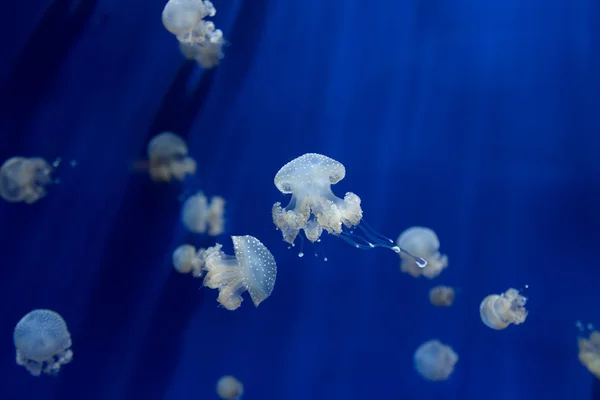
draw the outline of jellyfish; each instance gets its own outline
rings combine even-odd
[[[142,170],[148,170],[151,178],[156,182],[169,182],[174,179],[179,181],[183,181],[187,175],[193,175],[196,171],[196,163],[194,159],[188,156],[188,148],[184,140],[179,136],[171,132],[164,132],[153,137],[150,141],[147,148],[148,162],[135,162],[134,168]]]
[[[440,245],[437,236],[433,230],[423,227],[410,227],[400,234],[396,242],[397,246],[408,251],[410,255],[404,253],[400,253],[401,263],[401,271],[407,273],[416,278],[422,275],[430,279],[437,277],[448,264],[448,256],[440,254],[438,250]],[[415,262],[414,257],[420,257],[427,262],[426,266],[422,267]]]
[[[219,290],[218,302],[228,310],[235,310],[241,305],[243,292],[248,291],[256,308],[271,295],[275,284],[277,269],[275,259],[268,249],[256,238],[248,235],[244,236],[232,236],[235,256],[226,255],[221,249],[222,245],[218,244],[198,253],[202,266],[207,272],[202,285]]]
[[[182,244],[173,253],[172,257],[174,269],[181,274],[187,274],[191,272],[194,277],[202,277],[202,268],[200,259],[197,254],[205,249],[196,250],[194,246],[187,244]]]
[[[360,197],[351,192],[347,192],[343,199],[339,198],[332,192],[331,185],[338,183],[345,177],[345,168],[343,164],[326,156],[313,153],[307,153],[289,162],[278,171],[274,179],[275,185],[281,193],[293,195],[289,203],[284,209],[279,201],[272,206],[272,214],[273,222],[283,235],[283,240],[292,245],[300,231],[303,231],[308,240],[314,243],[318,240],[324,230],[330,234],[341,238],[350,244],[358,248],[366,248],[383,247],[388,248],[398,253],[402,252],[411,257],[404,249],[393,245],[393,241],[372,230],[365,222],[361,223],[363,216]],[[359,236],[353,232],[356,227],[360,228],[366,237]],[[414,261],[424,267],[427,263],[418,256]]]
[[[66,323],[62,317],[54,311],[45,309],[36,309],[25,315],[15,326],[13,336],[16,349],[16,362],[27,369],[32,375],[39,376],[42,372],[51,375],[56,375],[64,364],[70,363],[74,354],[70,348],[72,344],[70,335]]]
[[[452,373],[459,358],[452,348],[443,344],[437,340],[430,340],[420,345],[414,353],[414,362],[416,370],[424,379],[432,381],[440,381],[448,379]]]
[[[179,35],[187,33],[191,31],[207,16],[213,17],[216,13],[216,9],[210,1],[204,0],[169,0],[164,8],[162,15],[162,21],[165,28],[171,33],[175,35]]]
[[[208,21],[201,21],[192,31],[176,36],[180,43],[180,50],[185,57],[196,61],[202,68],[211,68],[216,66],[224,56],[222,49],[225,44],[222,31],[215,28],[214,22]]]
[[[224,214],[225,200],[219,196],[213,196],[209,203],[207,197],[201,192],[187,198],[183,205],[181,219],[183,224],[190,232],[197,233],[204,233],[208,230],[209,236],[217,236],[223,233],[224,227]]]
[[[0,196],[10,202],[24,202],[28,204],[32,204],[46,195],[46,186],[52,183],[52,177],[53,167],[41,158],[35,158],[13,157],[4,162],[0,168]]]
[[[582,336],[578,337],[578,347],[579,351],[578,356],[580,362],[595,376],[600,380],[600,332],[596,331],[590,324],[588,331],[589,337],[587,338]],[[581,333],[585,332],[581,326],[580,328]]]
[[[490,328],[497,330],[503,330],[511,324],[518,325],[522,323],[526,320],[528,313],[524,306],[527,302],[527,298],[521,295],[519,291],[512,287],[502,294],[496,295],[497,294],[489,295],[484,298],[480,305],[480,316],[483,323]]]
[[[240,399],[243,394],[243,384],[234,377],[229,375],[227,375],[220,378],[217,383],[216,390],[219,397],[224,400],[236,400]]]
[[[447,307],[452,305],[455,297],[455,292],[452,287],[440,285],[433,288],[429,291],[429,298],[431,303],[436,306],[443,306]]]

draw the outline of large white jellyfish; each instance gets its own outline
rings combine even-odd
[[[452,373],[459,358],[452,348],[443,344],[437,340],[430,340],[420,345],[414,353],[414,362],[417,372],[424,378],[431,381],[437,381],[446,380]]]
[[[448,267],[448,257],[442,254],[438,251],[440,244],[436,234],[433,230],[423,227],[411,227],[400,234],[396,243],[399,247],[406,250],[409,254],[405,253],[400,253],[401,263],[401,271],[415,277],[422,275],[430,279],[438,276],[444,268]],[[425,260],[428,264],[423,268],[415,262],[414,257],[419,257]]]
[[[196,250],[194,246],[187,244],[180,245],[174,252],[172,256],[173,266],[176,271],[182,274],[192,273],[193,277],[201,277],[203,272],[200,257],[197,255],[205,249]]]
[[[247,236],[232,236],[235,256],[227,255],[221,250],[222,246],[218,244],[198,253],[203,269],[207,271],[203,284],[210,288],[219,290],[218,302],[228,310],[235,310],[241,305],[243,292],[248,291],[255,307],[271,295],[274,287],[277,273],[277,268],[275,260],[272,254],[256,237]]]
[[[171,132],[164,132],[153,137],[150,141],[147,148],[148,162],[138,162],[134,164],[134,168],[142,170],[148,170],[150,175],[151,179],[157,182],[169,182],[174,179],[179,181],[183,181],[187,175],[191,175],[195,174],[197,166],[195,160],[188,156],[188,147],[184,140],[179,136]]]
[[[243,384],[233,376],[228,375],[221,377],[217,383],[216,390],[219,397],[224,400],[236,400],[240,399],[243,394],[244,390]]]
[[[402,248],[393,245],[393,241],[371,230],[366,224],[361,222],[363,216],[360,197],[351,192],[347,192],[343,199],[339,198],[332,192],[331,185],[338,183],[345,177],[345,168],[343,164],[324,155],[313,153],[307,153],[289,162],[278,171],[273,182],[282,194],[291,194],[292,198],[284,209],[279,201],[272,206],[272,217],[275,225],[282,233],[284,241],[293,245],[298,234],[302,230],[307,238],[312,242],[319,240],[323,230],[342,239],[358,248],[364,248],[385,247],[393,250],[397,253],[403,252],[409,256]],[[356,227],[360,228],[366,237],[355,235],[352,230]],[[413,258],[423,268],[427,263],[419,257]]]
[[[208,230],[209,236],[217,236],[223,233],[224,229],[224,214],[225,200],[219,196],[213,196],[209,202],[207,198],[202,192],[198,193],[188,198],[183,205],[181,219],[183,224],[190,232],[197,233],[204,233]]]
[[[35,158],[13,157],[4,162],[0,168],[0,196],[10,202],[24,202],[28,204],[32,204],[46,195],[46,186],[52,183],[52,177],[53,167],[42,158]]]
[[[519,291],[511,287],[504,293],[497,295],[495,294],[489,295],[483,299],[480,305],[480,318],[485,325],[496,330],[502,330],[506,328],[511,324],[518,325],[522,323],[526,320],[528,313],[525,307],[528,298],[521,295]]]
[[[59,314],[51,310],[41,309],[36,309],[25,315],[15,326],[13,337],[16,350],[16,360],[17,364],[25,367],[33,376],[38,376],[42,373],[56,375],[64,364],[70,363],[74,354],[70,349],[72,344],[70,335],[65,321]]]

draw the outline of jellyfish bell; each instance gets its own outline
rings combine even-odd
[[[452,373],[459,358],[450,346],[445,345],[437,340],[430,340],[420,345],[415,352],[413,357],[415,368],[424,379],[432,381],[440,381],[448,379]]]
[[[172,256],[173,266],[176,271],[182,274],[192,273],[194,277],[201,277],[203,273],[200,259],[198,253],[204,249],[197,250],[194,246],[187,244],[182,244],[173,252]]]
[[[240,399],[244,392],[244,388],[242,383],[234,377],[230,375],[222,376],[217,383],[216,388],[217,395],[224,400],[233,400]]]
[[[150,141],[147,148],[148,160],[138,161],[133,164],[133,169],[140,171],[147,171],[154,182],[169,182],[173,180],[183,181],[187,175],[195,175],[197,167],[195,160],[188,155],[188,147],[184,140],[179,136],[171,132],[164,132],[153,137]]]
[[[524,306],[528,299],[519,292],[521,291],[511,288],[501,294],[494,294],[486,296],[482,301],[480,305],[480,318],[485,325],[495,330],[503,330],[512,324],[517,325],[521,324],[526,320],[528,313]]]
[[[24,202],[28,204],[32,204],[46,195],[46,187],[53,183],[53,177],[54,167],[42,158],[37,158],[14,157],[5,161],[0,168],[0,196],[10,202]]]
[[[225,200],[219,196],[213,196],[210,200],[205,196],[203,192],[199,191],[185,200],[182,209],[181,220],[185,227],[191,232],[201,234],[206,232],[211,236],[218,236],[222,234],[224,230],[224,226]]]
[[[275,226],[281,231],[284,241],[292,245],[299,233],[303,231],[307,239],[313,243],[318,241],[324,229],[327,233],[338,237],[357,248],[364,249],[382,247],[390,249],[397,253],[411,255],[400,247],[395,245],[392,240],[372,230],[363,220],[363,215],[360,198],[352,192],[347,192],[343,199],[336,196],[330,187],[345,178],[346,171],[343,164],[324,155],[313,153],[307,153],[285,164],[277,173],[274,179],[275,186],[282,194],[291,194],[291,199],[287,206],[283,207],[279,201],[272,206],[272,216]],[[427,263],[421,257],[415,257],[415,262],[424,267]],[[355,232],[358,228],[362,235]]]
[[[578,358],[581,364],[591,373],[596,377],[600,379],[600,332],[596,331],[589,323],[586,327],[578,321],[577,328],[578,326]]]
[[[216,15],[216,10],[210,1],[194,0],[169,0],[165,6],[162,13],[162,22],[164,27],[171,33],[175,35],[180,35],[191,31],[201,22],[204,17]]]
[[[396,242],[397,246],[410,253],[400,253],[401,264],[400,265],[402,271],[416,278],[422,275],[430,279],[437,277],[448,265],[448,257],[442,254],[438,251],[440,246],[439,239],[433,230],[424,227],[416,226],[407,229],[400,234]],[[425,266],[415,261],[415,257],[419,257],[425,261]]]

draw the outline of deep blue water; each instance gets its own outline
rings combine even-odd
[[[489,1],[461,0],[360,1],[352,0],[216,0],[217,23],[231,43],[219,68],[204,72],[180,56],[175,39],[159,23],[164,1],[112,0],[31,0],[4,5],[0,75],[0,159],[18,155],[77,160],[77,168],[64,167],[47,197],[31,206],[1,202],[0,359],[0,399],[153,400],[213,399],[216,379],[230,373],[245,383],[246,400],[371,399],[515,400],[590,399],[593,378],[577,360],[575,320],[600,324],[600,266],[598,261],[600,214],[600,3],[595,0],[519,0]],[[435,229],[451,265],[434,282],[400,274],[398,256],[387,250],[359,251],[328,235],[301,259],[283,243],[269,216],[272,203],[285,200],[272,183],[281,165],[306,152],[321,152],[346,164],[347,178],[333,188],[337,194],[353,191],[361,197],[366,220],[392,239],[409,226],[422,225]],[[273,253],[280,267],[273,295],[255,310],[248,298],[235,313],[217,307],[215,290],[199,290],[200,281],[174,273],[169,260],[178,244],[212,245],[214,239],[188,235],[179,221],[180,194],[200,189],[228,199],[227,233],[256,235]],[[56,378],[34,378],[15,364],[11,329],[32,308],[51,308],[63,315],[71,331],[75,358]],[[148,138],[168,128],[186,137],[200,170],[184,184],[158,185],[128,167],[144,155]],[[529,317],[523,325],[494,332],[480,323],[478,307],[484,296],[529,284]],[[452,378],[442,383],[425,383],[414,370],[411,356],[418,345],[434,337],[453,346],[460,358]],[[440,282],[460,288],[454,307],[435,310],[427,301],[427,289]],[[329,257],[327,263],[311,255],[315,250]],[[231,243],[225,235],[218,240],[230,251]]]

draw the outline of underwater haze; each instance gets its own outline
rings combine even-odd
[[[214,0],[218,12],[213,20],[228,42],[219,66],[206,70],[181,55],[176,41],[160,22],[166,0],[32,0],[5,4],[0,72],[0,161],[16,156],[62,159],[58,184],[48,187],[48,195],[31,205],[0,200],[0,383],[1,400],[168,400],[217,399],[214,386],[222,375],[233,375],[244,384],[243,400],[555,400],[600,399],[594,376],[578,361],[576,321],[600,325],[600,155],[600,3],[596,0],[373,0]],[[394,240],[411,225],[433,228],[450,263],[434,280],[401,273],[399,256],[387,249],[360,250],[325,232],[319,243],[301,242],[289,249],[270,217],[273,203],[290,201],[272,183],[277,171],[293,158],[312,152],[326,155],[344,164],[347,177],[331,188],[340,197],[350,191],[361,197],[364,217],[371,227]],[[181,197],[200,191],[226,199],[226,232],[215,240],[231,255],[231,235],[255,235],[273,254],[279,268],[273,294],[255,309],[246,293],[241,308],[231,312],[219,306],[216,291],[172,269],[172,252],[183,242],[204,248],[216,244],[213,237],[189,234],[180,221]],[[71,334],[73,358],[56,376],[35,377],[16,364],[12,329],[32,309],[52,309],[64,318]],[[130,166],[145,156],[149,138],[169,130],[186,139],[198,172],[181,183],[158,184]],[[495,331],[480,320],[479,304],[487,295],[528,285],[528,318],[523,324]],[[427,382],[414,370],[413,353],[422,343],[435,338],[452,347],[459,357],[451,377],[441,382]],[[443,283],[458,291],[451,308],[435,308],[428,301],[428,289]]]

